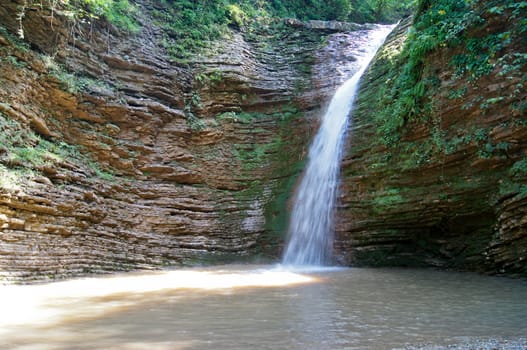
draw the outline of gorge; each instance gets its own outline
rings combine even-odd
[[[352,0],[7,0],[0,2],[0,316],[0,348],[18,350],[115,349],[123,350],[232,349],[395,350],[527,349],[527,235],[526,2],[510,0],[422,0],[418,1]],[[308,232],[317,233],[305,255],[296,242]],[[372,58],[375,36],[394,28]],[[363,23],[397,22],[397,26]]]
[[[326,104],[336,88],[358,68],[355,57],[365,33],[373,26],[279,18],[250,27],[233,21],[225,40],[216,40],[204,51],[183,58],[174,33],[163,22],[166,4],[149,0],[135,1],[137,29],[125,31],[103,19],[73,20],[68,11],[36,1],[13,0],[0,4],[1,31],[0,110],[0,275],[3,282],[39,281],[97,273],[228,262],[276,262],[283,249],[293,190],[305,163],[308,147]],[[439,1],[433,4],[423,0],[418,14],[399,23],[365,75],[342,159],[342,177],[335,219],[335,254],[340,265],[397,266],[431,266],[524,276],[527,272],[526,154],[525,93],[525,8],[512,1],[474,2]],[[411,43],[422,45],[421,57]]]

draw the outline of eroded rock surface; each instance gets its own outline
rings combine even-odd
[[[404,127],[403,140],[395,147],[383,146],[375,122],[375,113],[379,112],[378,101],[372,100],[372,91],[383,88],[386,77],[387,61],[403,48],[411,21],[405,21],[395,30],[364,79],[348,142],[348,150],[343,165],[343,179],[336,248],[342,263],[373,265],[426,265],[457,268],[488,272],[525,275],[527,271],[527,202],[525,197],[527,141],[525,102],[525,66],[508,77],[498,64],[491,73],[476,80],[456,77],[451,58],[460,52],[458,48],[443,47],[427,57],[422,71],[430,71],[437,80],[437,90],[433,92],[431,118],[426,121],[408,122]],[[488,35],[499,35],[511,28],[506,15],[488,15],[483,26],[477,28],[469,37],[476,38]],[[512,52],[525,52],[525,42],[521,39],[511,42],[497,53],[496,60]]]
[[[210,54],[197,56],[185,65],[172,63],[161,45],[162,31],[154,25],[148,15],[149,2],[142,2],[141,31],[137,34],[123,34],[99,20],[91,25],[73,24],[61,13],[39,5],[27,10],[22,22],[25,39],[21,42],[13,37],[21,27],[16,15],[23,1],[12,1],[0,4],[0,15],[6,30],[0,36],[2,46],[0,104],[3,130],[13,136],[24,135],[18,144],[9,144],[0,152],[3,181],[0,193],[0,274],[5,280],[38,279],[168,265],[191,264],[227,259],[260,256],[264,259],[276,257],[282,243],[287,214],[287,202],[306,153],[306,148],[324,104],[335,89],[353,70],[353,50],[357,49],[360,32],[339,32],[340,28],[327,29],[292,25],[281,31],[261,31],[257,41],[234,29],[228,39],[214,44]]]

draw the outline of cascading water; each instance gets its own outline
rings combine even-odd
[[[352,108],[361,77],[380,46],[394,26],[379,26],[368,33],[369,39],[359,60],[360,69],[336,91],[322,119],[321,125],[309,150],[307,166],[298,190],[293,209],[288,234],[289,238],[283,258],[283,264],[297,266],[322,266],[331,264],[332,260],[333,226],[333,213],[336,200],[343,139],[348,121],[348,116]]]

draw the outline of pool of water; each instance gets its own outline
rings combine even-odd
[[[189,269],[127,274],[26,286],[0,286],[0,348],[15,349],[225,349],[380,349],[395,349],[456,344],[499,338],[511,348],[525,349],[527,330],[527,285],[525,281],[463,273],[413,269],[327,269],[311,271],[292,271],[273,266],[222,266],[205,269]]]

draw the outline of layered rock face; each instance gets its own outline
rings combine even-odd
[[[525,40],[510,35],[513,25],[506,11],[500,15],[486,11],[483,24],[466,35],[481,42],[487,38],[507,38],[490,62],[498,62],[489,74],[476,79],[454,73],[460,68],[451,59],[462,52],[460,47],[441,47],[427,56],[421,71],[432,72],[436,88],[431,93],[431,111],[429,120],[407,122],[402,128],[402,137],[395,147],[381,143],[375,116],[380,110],[380,101],[371,98],[386,83],[388,66],[402,49],[409,32],[410,20],[403,22],[392,34],[364,79],[349,135],[347,154],[343,166],[343,177],[336,247],[341,262],[345,264],[384,265],[422,265],[459,268],[487,272],[525,275],[527,271],[527,213],[526,178],[527,130],[525,108],[525,64],[517,60],[518,68],[510,72],[510,66],[499,64],[518,52],[525,52]]]
[[[261,257],[267,259],[277,256],[282,243],[287,214],[287,201],[302,165],[308,143],[324,104],[335,89],[354,70],[353,53],[361,31],[339,33],[335,25],[321,26],[290,24],[280,31],[261,31],[257,40],[233,29],[228,39],[214,44],[209,54],[199,56],[184,65],[171,63],[162,45],[163,31],[154,25],[149,13],[155,2],[139,2],[141,31],[136,34],[122,33],[100,20],[89,24],[69,20],[59,9],[51,9],[41,4],[23,9],[24,0],[0,3],[0,17],[4,26],[0,35],[1,54],[0,67],[0,173],[0,276],[5,280],[37,280],[90,273],[226,260]],[[22,42],[14,37],[22,29],[25,37]]]
[[[278,257],[284,237],[289,200],[321,111],[337,86],[357,69],[353,56],[367,27],[331,23],[284,21],[279,29],[267,24],[255,34],[232,29],[228,37],[184,64],[172,62],[163,45],[164,30],[156,25],[150,12],[160,3],[146,0],[139,2],[141,30],[136,34],[126,34],[101,21],[82,23],[42,4],[15,0],[0,4],[0,137],[0,276],[4,281],[39,280],[90,273],[246,259],[272,259]],[[423,70],[435,71],[436,84],[430,122],[408,122],[396,148],[379,142],[375,116],[381,106],[372,96],[383,87],[392,55],[404,46],[410,21],[400,24],[365,77],[350,128],[343,173],[335,248],[341,264],[372,265],[429,265],[514,274],[526,274],[527,226],[527,131],[525,119],[525,65],[510,79],[504,79],[500,67],[476,81],[457,78],[451,60],[460,49],[444,47],[427,56]],[[507,17],[496,15],[471,36],[507,33]],[[524,50],[525,42],[516,40],[497,53],[501,56]],[[15,39],[22,29],[25,40]]]

